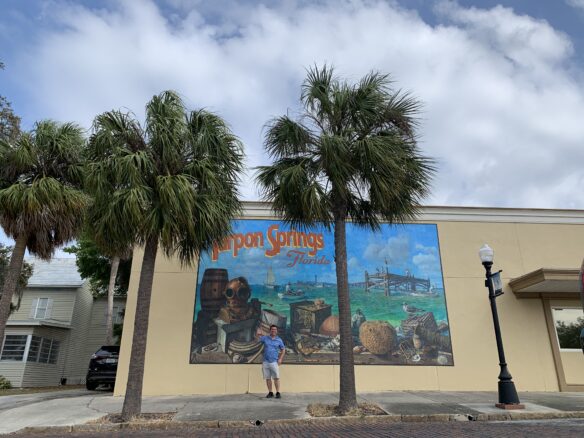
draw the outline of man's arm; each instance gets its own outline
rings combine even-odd
[[[285,348],[281,348],[279,353],[278,360],[278,364],[281,365],[285,354],[286,349]]]

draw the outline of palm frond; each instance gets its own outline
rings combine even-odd
[[[287,116],[282,116],[271,120],[266,126],[267,130],[265,138],[265,147],[270,157],[277,159],[290,156],[296,156],[307,152],[313,141],[311,133],[309,129],[300,123],[294,121]]]
[[[182,151],[185,144],[185,127],[186,123],[185,114],[185,106],[181,99],[176,92],[170,91],[166,91],[153,97],[146,107],[146,132],[149,144],[153,151],[160,161],[161,170],[170,173],[176,172],[180,165],[182,157]]]
[[[315,121],[320,124],[324,123],[331,117],[333,106],[331,99],[331,94],[337,83],[334,74],[334,69],[325,65],[321,68],[315,66],[308,69],[306,77],[301,87],[301,101],[303,102],[306,112],[316,115]]]
[[[61,124],[48,120],[37,122],[33,130],[20,136],[4,150],[5,166],[2,171],[3,187],[0,191],[0,223],[8,235],[16,239],[19,236],[27,236],[29,252],[43,258],[50,258],[56,247],[72,239],[79,232],[86,209],[90,202],[88,196],[81,191],[82,169],[85,147],[82,128],[70,123]]]
[[[187,164],[194,163],[199,160],[207,160],[207,166],[213,167],[212,171],[233,184],[234,188],[239,181],[239,175],[242,169],[244,156],[242,143],[231,131],[222,118],[210,112],[203,110],[190,112],[187,121],[188,134],[187,139],[188,153],[186,157]]]
[[[90,142],[90,161],[87,166],[87,187],[94,197],[94,202],[89,211],[88,218],[92,228],[91,233],[98,244],[106,246],[109,238],[127,245],[143,244],[154,239],[159,241],[161,249],[168,255],[176,254],[183,263],[191,263],[197,255],[230,232],[231,219],[240,212],[241,206],[236,194],[243,158],[242,144],[219,116],[204,110],[188,112],[177,93],[167,90],[154,97],[146,106],[146,123],[143,131],[132,115],[114,111],[96,117]]]
[[[418,116],[422,108],[421,102],[412,96],[410,93],[398,91],[388,97],[384,110],[382,113],[384,121],[391,126],[396,128],[401,135],[411,138],[415,137],[415,130],[419,124]]]
[[[310,122],[310,125],[299,123],[286,116],[273,119],[268,125],[264,143],[267,152],[275,160],[272,165],[258,168],[257,178],[263,199],[273,202],[274,210],[290,221],[312,221],[316,216],[330,221],[333,215],[349,216],[355,223],[375,229],[379,227],[380,218],[397,223],[413,219],[421,201],[428,194],[432,177],[436,169],[433,160],[420,154],[417,148],[415,135],[421,103],[409,94],[392,90],[390,76],[373,70],[354,85],[335,77],[332,67],[310,68],[300,90],[305,112],[301,118]],[[302,212],[301,208],[308,208],[318,213]],[[310,171],[301,172],[299,163]],[[320,206],[329,210],[325,213]]]
[[[327,195],[318,178],[318,172],[309,158],[303,157],[299,158],[284,158],[276,162],[271,166],[259,166],[256,171],[256,178],[260,185],[262,198],[271,202],[273,210],[286,222],[299,229],[313,226],[320,222],[328,223],[330,219],[330,204]]]

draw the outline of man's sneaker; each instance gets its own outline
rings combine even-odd
[[[266,397],[267,398],[273,398],[274,396],[273,392],[269,392]],[[278,398],[278,395],[277,396]]]
[[[282,398],[281,397],[281,396],[280,392],[276,392],[275,398],[276,397],[278,399]]]

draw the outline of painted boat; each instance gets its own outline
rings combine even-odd
[[[305,294],[304,293],[301,289],[295,290],[291,288],[290,283],[288,283],[285,288],[285,291],[283,292],[278,293],[278,297],[283,300],[290,300],[301,299],[303,298]]]

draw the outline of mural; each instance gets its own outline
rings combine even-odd
[[[315,364],[337,364],[339,356],[339,330],[333,233],[322,229],[299,232],[278,221],[268,220],[240,220],[234,222],[234,234],[200,258],[198,273],[190,361],[194,363],[260,363],[262,359],[262,345],[258,340],[260,336],[269,334],[269,325],[276,324],[287,349],[284,363]],[[453,365],[453,360],[436,225],[430,224],[382,225],[381,230],[374,233],[347,223],[347,248],[355,363],[377,365]]]

